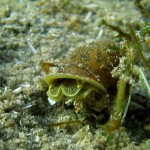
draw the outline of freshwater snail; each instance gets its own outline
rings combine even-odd
[[[112,77],[111,73],[114,68],[118,66],[122,57],[126,57],[127,50],[126,47],[116,43],[109,40],[101,41],[93,42],[85,46],[80,47],[75,50],[67,56],[67,57],[52,61],[43,63],[42,68],[48,74],[43,78],[49,86],[47,93],[48,97],[52,100],[56,102],[61,101],[72,101],[75,105],[82,104],[79,108],[89,110],[93,110],[97,112],[100,112],[106,109],[109,114],[112,114],[112,109],[115,108],[110,106],[114,103],[120,109],[115,109],[118,115],[120,116],[121,107],[124,100],[124,96],[119,97],[118,101],[118,96],[116,96],[117,90],[117,82],[118,84],[118,89],[119,93],[124,95],[125,90],[126,86],[126,80],[123,85],[121,84],[122,88],[120,93],[119,88],[120,87],[118,81],[120,77]],[[117,105],[119,100],[120,105],[120,106]],[[114,93],[115,90],[115,95]]]

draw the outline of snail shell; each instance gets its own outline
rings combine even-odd
[[[106,95],[108,87],[116,87],[116,86],[118,79],[116,78],[112,78],[111,72],[113,68],[117,66],[119,63],[119,59],[125,54],[125,50],[119,45],[111,41],[100,41],[96,42],[93,42],[85,46],[80,47],[76,49],[67,56],[65,58],[61,58],[57,60],[52,61],[43,63],[42,67],[43,69],[47,74],[47,75],[44,79],[49,86],[49,90],[48,90],[47,94],[49,98],[55,101],[61,101],[61,100],[65,101],[72,100],[76,102],[86,99],[87,99],[92,96],[93,97],[89,99],[93,99],[94,96],[93,93],[99,94],[98,98],[100,98],[100,103],[105,106],[109,103],[106,99]],[[99,110],[101,110],[98,108],[94,108]]]

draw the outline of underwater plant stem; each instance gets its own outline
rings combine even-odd
[[[129,106],[131,99],[132,92],[133,86],[134,85],[130,85],[129,93],[127,102],[123,115],[121,121],[121,125],[123,123],[124,119],[126,116]]]
[[[113,110],[109,120],[107,123],[106,127],[106,131],[109,133],[118,129],[119,129],[120,125],[121,127],[121,122],[122,110],[125,98],[126,82],[128,82],[124,79],[120,79],[118,82],[118,88],[117,95],[115,101]]]
[[[141,68],[139,68],[139,71],[141,75],[141,79],[142,78],[145,85],[147,89],[149,98],[150,98],[150,87],[146,78]]]
[[[129,31],[130,29],[131,35],[132,37],[134,42],[135,42],[137,50],[138,53],[145,66],[150,70],[150,65],[146,59],[142,52],[141,45],[140,47],[139,41],[133,29],[130,25],[128,25]]]
[[[131,38],[130,34],[126,33],[120,28],[118,26],[112,25],[108,23],[103,19],[102,22],[104,24],[113,30],[117,32],[123,37],[124,37],[129,40],[131,40]]]
[[[142,15],[147,18],[150,18],[150,15],[148,11],[142,6],[141,1],[142,0],[135,0],[135,7],[136,5],[139,9]]]
[[[126,83],[126,80],[124,79],[120,79],[118,85],[118,89],[117,96],[115,102],[115,111],[117,111],[117,117],[119,117],[120,116],[121,118],[121,114],[124,100],[125,98]]]

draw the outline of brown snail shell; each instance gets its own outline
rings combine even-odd
[[[80,47],[76,49],[67,56],[64,58],[60,58],[60,59],[49,62],[45,62],[42,66],[43,70],[47,73],[47,75],[44,79],[49,86],[49,89],[47,93],[49,97],[55,101],[63,100],[64,95],[67,101],[69,99],[73,99],[73,101],[77,101],[85,99],[93,92],[100,93],[102,96],[102,93],[107,93],[108,86],[109,87],[116,87],[117,82],[118,80],[117,78],[113,78],[111,74],[112,69],[118,65],[119,64],[119,60],[124,54],[125,56],[125,49],[120,46],[122,45],[120,45],[108,40],[109,41],[103,41],[93,42],[85,46]],[[106,98],[102,98],[101,102],[103,101],[104,105],[107,105],[105,99]]]

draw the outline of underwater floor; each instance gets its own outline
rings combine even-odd
[[[112,25],[121,28],[125,33],[129,33],[128,23],[135,29],[139,36],[142,30],[142,36],[143,40],[141,41],[144,55],[149,62],[150,58],[150,27],[148,15],[150,14],[150,4],[149,0],[141,0],[142,9],[135,5],[134,1],[128,0],[79,0],[81,1],[58,0],[0,0],[0,149],[3,150],[68,150],[117,150],[150,150],[150,100],[145,82],[140,78],[135,80],[133,89],[131,95],[131,101],[125,118],[121,127],[110,133],[105,133],[103,126],[108,119],[110,114],[101,114],[107,119],[99,119],[102,117],[88,117],[71,103],[59,102],[53,105],[48,102],[48,98],[46,94],[48,87],[44,80],[45,73],[41,67],[43,63],[48,61],[66,57],[76,48],[87,44],[94,41],[109,39],[113,40],[121,38],[118,32],[104,24],[103,20]],[[134,64],[139,68],[141,68],[148,84],[150,83],[149,70],[143,64],[139,57],[140,56],[136,56]],[[144,12],[140,10],[147,11],[147,17]],[[131,50],[135,47],[131,43]]]

